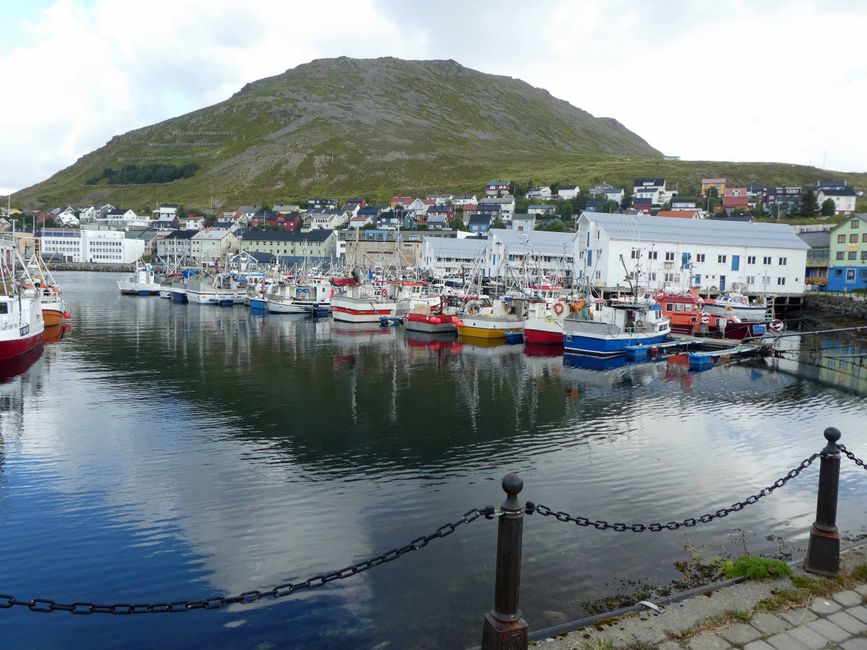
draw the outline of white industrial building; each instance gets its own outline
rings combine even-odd
[[[663,287],[686,289],[691,284],[703,291],[739,290],[749,294],[799,295],[804,292],[807,246],[790,225],[712,220],[685,220],[636,215],[583,212],[578,221],[578,277],[587,278],[591,287],[606,290],[629,290],[629,279],[641,288],[653,290]]]
[[[124,231],[86,228],[80,229],[51,229],[47,228],[42,231],[41,248],[43,256],[57,256],[72,262],[127,264],[139,259],[144,253],[145,241],[138,239],[126,239]]]
[[[421,268],[436,276],[475,272],[481,271],[482,277],[499,279],[518,278],[540,279],[544,277],[564,279],[575,277],[577,242],[575,234],[540,231],[522,231],[498,229],[490,229],[486,239],[467,238],[461,239],[425,237],[420,262]]]

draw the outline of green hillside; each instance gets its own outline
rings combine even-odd
[[[248,85],[225,102],[118,136],[45,181],[15,194],[21,207],[108,202],[138,209],[168,200],[194,207],[233,207],[240,203],[284,202],[316,195],[343,197],[361,195],[380,200],[397,193],[420,194],[431,191],[478,192],[491,177],[542,182],[574,182],[583,187],[601,181],[627,185],[636,176],[664,176],[685,194],[696,191],[702,176],[725,176],[736,182],[807,183],[831,175],[846,178],[856,186],[867,187],[867,174],[838,174],[789,165],[669,161],[638,136],[611,118],[598,118],[517,79],[480,73],[450,61],[407,61],[391,58],[364,60],[341,58],[318,60]]]

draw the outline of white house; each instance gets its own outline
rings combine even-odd
[[[55,221],[58,225],[66,227],[71,226],[78,226],[80,222],[79,218],[75,216],[74,212],[70,211],[70,209],[67,209],[55,217]]]
[[[100,211],[92,205],[80,210],[78,217],[80,223],[93,223],[98,215],[100,214]]]
[[[552,197],[552,192],[549,186],[541,186],[539,187],[530,189],[527,193],[527,198],[530,199],[548,200]]]
[[[454,196],[452,200],[452,205],[456,207],[462,207],[468,205],[476,205],[478,202],[476,195],[465,194],[460,196]]]
[[[684,289],[691,285],[706,291],[722,291],[735,289],[754,294],[799,295],[804,293],[807,244],[802,241],[791,226],[783,224],[733,222],[718,220],[697,220],[631,215],[584,212],[578,220],[578,276],[587,278],[591,286],[604,290],[628,290],[627,275],[642,288],[654,290],[664,287]]]
[[[511,181],[497,180],[487,182],[485,191],[487,197],[496,197],[506,195],[511,193]]]
[[[178,230],[169,232],[166,236],[157,240],[156,245],[156,254],[164,259],[170,260],[191,257],[191,239],[199,230],[187,229],[185,230]]]
[[[170,221],[176,218],[179,207],[179,204],[160,204],[159,208],[152,211],[152,218],[156,221]]]
[[[526,231],[491,229],[488,233],[489,244],[486,257],[487,275],[494,278],[518,277],[527,274],[537,280],[544,279],[566,281],[574,276],[577,269],[575,262],[579,248],[576,233],[565,233],[542,231]]]
[[[147,228],[150,224],[150,219],[145,216],[139,216],[131,209],[115,208],[95,218],[95,223],[101,226],[105,226],[123,228],[137,227],[142,228]]]
[[[200,216],[189,216],[182,224],[181,228],[188,230],[202,230],[204,227],[204,217]]]
[[[510,226],[512,230],[521,231],[533,231],[535,227],[535,215],[519,213],[514,213]]]
[[[575,199],[580,191],[579,187],[575,185],[565,185],[559,187],[557,193],[560,200],[570,200]]]
[[[190,255],[194,260],[207,261],[223,258],[228,253],[234,253],[238,251],[238,240],[236,236],[228,230],[216,229],[206,229],[197,233],[191,238],[190,245]]]
[[[648,198],[652,199],[652,204],[656,206],[665,204],[671,200],[677,195],[677,191],[671,191],[666,189],[666,182],[665,178],[640,178],[634,180],[633,191],[634,198]]]
[[[484,199],[479,203],[479,207],[486,205],[495,205],[499,206],[500,218],[506,223],[510,222],[515,210],[515,200],[513,196],[505,196],[501,198],[488,198]]]
[[[818,205],[821,207],[825,200],[830,199],[835,203],[835,215],[850,215],[854,213],[857,198],[857,194],[852,188],[832,189],[823,188],[818,191],[817,198]]]
[[[309,218],[309,230],[325,229],[334,230],[346,223],[349,218],[348,214],[344,211],[338,211],[325,208],[308,210],[305,221]]]
[[[542,215],[551,213],[552,214],[556,212],[556,207],[552,205],[536,204],[530,204],[527,209],[527,213],[531,215]]]

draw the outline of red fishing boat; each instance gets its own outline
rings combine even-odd
[[[744,322],[734,315],[723,317],[705,310],[705,301],[698,293],[696,288],[692,287],[688,293],[678,294],[661,292],[656,295],[656,300],[663,310],[663,315],[671,319],[671,328],[673,332],[700,336],[717,336],[733,339],[739,339],[764,336],[768,331],[779,332],[783,329],[783,321],[776,320],[765,322]]]

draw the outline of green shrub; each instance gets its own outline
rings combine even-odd
[[[727,578],[744,577],[748,579],[765,579],[773,577],[778,577],[791,574],[791,569],[786,563],[780,560],[755,556],[742,556],[733,561],[730,560],[723,563],[722,569],[723,573]]]

